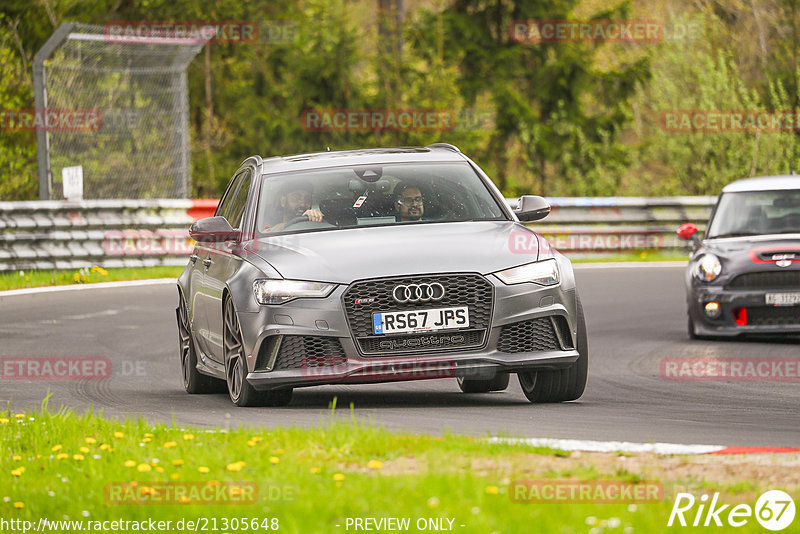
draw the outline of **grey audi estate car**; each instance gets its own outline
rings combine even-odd
[[[542,219],[551,209],[543,197],[522,196],[513,212],[486,174],[455,146],[439,143],[425,147],[352,150],[270,158],[250,157],[237,169],[213,217],[195,221],[189,233],[197,242],[186,269],[179,278],[177,315],[184,386],[189,394],[227,390],[236,406],[287,405],[294,388],[324,384],[365,383],[452,377],[466,394],[505,390],[514,372],[530,402],[558,402],[579,399],[587,381],[588,349],[585,321],[570,261],[548,245],[547,241],[520,222]]]

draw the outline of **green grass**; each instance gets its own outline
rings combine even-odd
[[[542,460],[555,461],[564,468],[548,470],[547,478],[597,479],[597,473],[558,451],[452,435],[441,437],[399,435],[373,425],[356,423],[346,412],[315,428],[248,428],[208,429],[149,424],[143,420],[121,422],[91,413],[77,415],[69,411],[49,412],[45,402],[42,410],[19,414],[0,411],[0,518],[37,521],[41,518],[92,521],[123,519],[128,521],[198,519],[221,522],[223,518],[277,519],[281,532],[300,533],[345,532],[346,517],[410,517],[413,531],[418,518],[452,518],[455,531],[469,533],[587,532],[594,527],[596,532],[663,532],[672,506],[672,495],[659,502],[640,504],[521,504],[512,502],[508,494],[512,481],[535,478],[529,468]],[[201,485],[252,482],[258,487],[257,498],[250,504],[116,504],[107,500],[107,488],[131,488],[132,481],[139,489],[164,483]],[[623,470],[604,479],[628,481],[637,479]],[[758,532],[754,520],[737,532]],[[742,491],[753,488],[748,484],[741,484]]]
[[[49,286],[79,284],[102,282],[152,279],[163,278],[177,278],[185,267],[178,266],[169,266],[130,268],[121,268],[105,269],[95,266],[95,267],[76,270],[47,270],[17,271],[0,273],[0,291],[16,289]]]
[[[644,251],[632,253],[615,254],[593,257],[586,257],[572,258],[573,254],[565,254],[570,258],[573,263],[622,262],[648,262],[671,261],[677,261],[688,262],[689,258],[688,253],[662,252],[653,252]]]

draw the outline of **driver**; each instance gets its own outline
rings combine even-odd
[[[289,222],[298,217],[307,217],[309,222],[321,222],[323,218],[323,214],[319,211],[311,208],[312,204],[312,199],[313,187],[311,183],[304,181],[290,181],[282,186],[279,200],[280,204],[280,210],[282,214],[282,221],[268,228],[271,231],[280,231],[286,228]]]
[[[397,220],[400,222],[413,222],[423,220],[424,208],[422,193],[418,187],[409,183],[400,182],[395,186],[394,193],[396,198],[395,205],[397,212]]]

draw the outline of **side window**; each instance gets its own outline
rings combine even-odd
[[[245,211],[251,180],[251,174],[249,170],[246,170],[243,174],[242,179],[231,205],[230,213],[227,217],[229,222],[234,229],[241,229],[242,218]]]
[[[249,174],[249,171],[243,171],[234,177],[220,202],[215,213],[215,216],[226,216],[229,211],[231,203],[233,202],[237,189],[245,174]]]

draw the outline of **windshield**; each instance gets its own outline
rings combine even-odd
[[[720,199],[714,216],[708,231],[707,237],[712,238],[785,233],[800,233],[800,189],[794,190],[760,191],[746,192],[724,193]]]
[[[497,202],[476,173],[467,163],[414,163],[330,168],[276,175],[265,175],[261,190],[257,219],[258,231],[263,235],[339,229],[366,226],[416,224],[458,221],[493,220],[506,218]]]

